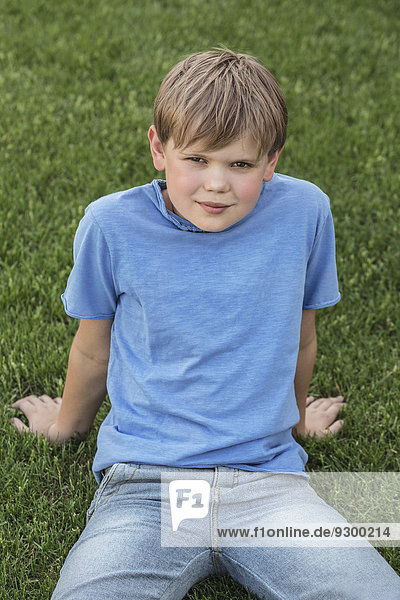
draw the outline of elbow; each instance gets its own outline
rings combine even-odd
[[[76,354],[78,358],[79,356],[81,361],[85,360],[90,361],[90,363],[101,369],[107,370],[108,366],[109,358],[109,351],[101,353],[86,347],[80,343],[78,338],[75,338],[72,344],[71,349],[71,353]]]

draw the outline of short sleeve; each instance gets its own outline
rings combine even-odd
[[[337,272],[335,254],[335,237],[333,219],[329,208],[328,213],[322,226],[316,237],[307,265],[303,304],[303,309],[317,309],[332,306],[338,302],[341,297],[338,286]]]
[[[65,292],[61,296],[66,313],[73,317],[81,319],[105,319],[114,317],[118,297],[114,283],[111,260],[110,251],[103,233],[90,211],[87,210],[85,215],[80,222],[75,236],[73,250],[74,264],[68,280]]]

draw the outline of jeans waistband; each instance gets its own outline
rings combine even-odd
[[[143,470],[152,470],[170,472],[188,471],[190,470],[198,472],[207,472],[207,473],[216,471],[221,472],[231,472],[239,470],[233,467],[220,466],[199,468],[193,467],[177,467],[161,465],[142,464],[132,463],[122,463],[128,465],[133,468]],[[110,466],[102,470],[102,474],[103,478],[113,466]]]

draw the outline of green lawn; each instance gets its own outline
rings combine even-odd
[[[0,393],[1,400],[0,473],[0,599],[49,599],[63,560],[84,526],[84,515],[96,486],[90,470],[96,446],[96,431],[108,408],[103,406],[87,441],[53,448],[42,439],[18,435],[10,425],[12,401],[29,394],[62,395],[69,348],[78,323],[64,314],[61,298],[72,263],[72,237],[86,205],[101,195],[147,182],[155,176],[145,135],[152,118],[152,102],[164,73],[184,55],[220,44],[258,56],[278,78],[287,99],[290,120],[288,140],[277,170],[315,182],[330,196],[337,234],[337,259],[342,300],[335,308],[318,312],[319,353],[310,391],[315,395],[343,394],[348,402],[345,427],[335,439],[305,442],[310,470],[339,471],[400,471],[399,371],[400,212],[399,99],[400,95],[399,4],[394,0],[282,0],[274,3],[263,0],[230,1],[162,0],[65,0],[61,3],[41,0],[0,0],[0,318],[1,340]],[[190,600],[243,599],[251,597],[228,578],[203,582],[189,593]],[[399,548],[378,549],[400,574]]]

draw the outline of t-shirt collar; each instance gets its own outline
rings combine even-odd
[[[182,230],[187,231],[192,231],[196,232],[209,233],[199,228],[189,221],[177,215],[171,211],[166,208],[163,196],[161,191],[167,188],[166,181],[159,179],[155,179],[152,183],[153,187],[155,191],[155,195],[156,205],[162,214],[177,227]]]

